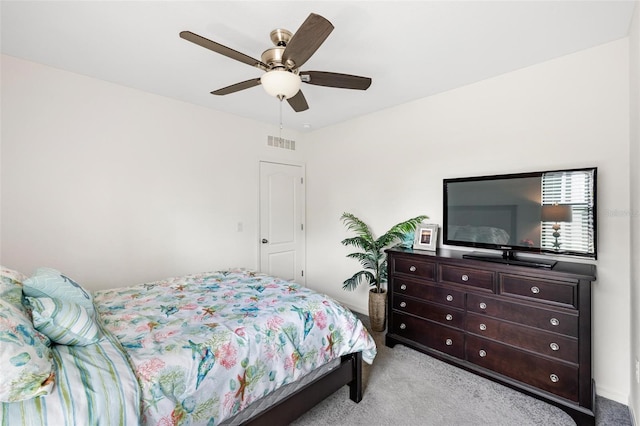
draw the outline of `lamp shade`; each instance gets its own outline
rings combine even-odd
[[[301,81],[300,76],[289,71],[279,70],[271,70],[263,74],[260,80],[263,88],[269,94],[280,99],[287,99],[296,95],[300,89]]]
[[[541,215],[541,221],[548,222],[572,222],[572,211],[570,205],[543,205]]]

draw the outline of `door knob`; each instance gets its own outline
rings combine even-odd
[[[267,239],[263,238],[261,242],[264,244],[267,244],[269,241]]]

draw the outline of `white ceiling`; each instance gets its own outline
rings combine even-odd
[[[262,71],[218,54],[179,38],[179,31],[188,30],[259,59],[263,50],[272,47],[268,34],[275,28],[286,28],[294,33],[311,11],[330,20],[336,28],[302,69],[337,72],[372,77],[373,83],[367,91],[328,88],[303,84],[303,92],[310,106],[309,110],[295,114],[285,101],[283,105],[283,126],[301,131],[317,129],[358,116],[431,95],[567,54],[626,37],[636,1],[454,1],[287,1],[130,1],[1,1],[1,33],[2,53],[187,102],[277,125],[280,119],[279,100],[268,96],[260,86],[225,96],[211,96],[210,91],[262,75]]]

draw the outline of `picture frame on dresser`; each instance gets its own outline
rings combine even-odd
[[[414,240],[413,249],[432,251],[436,251],[437,245],[438,224],[432,224],[422,223],[416,228]]]

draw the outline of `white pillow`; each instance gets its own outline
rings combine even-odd
[[[26,297],[32,309],[33,323],[36,329],[47,336],[51,340],[59,344],[84,346],[95,343],[99,340],[99,328],[97,323],[85,308],[73,302],[45,297],[38,298]]]

